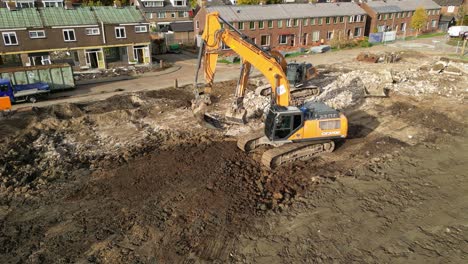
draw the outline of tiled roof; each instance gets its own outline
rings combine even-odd
[[[355,3],[348,2],[344,3],[331,3],[309,4],[286,4],[264,5],[253,5],[231,6],[212,6],[207,8],[208,13],[214,11],[219,12],[221,17],[228,21],[249,21],[264,20],[285,19],[296,18],[319,17],[335,16],[358,15],[363,15],[367,13]]]
[[[11,28],[34,27],[42,27],[42,23],[38,12],[34,9],[22,9],[15,11],[11,11],[6,8],[0,8],[0,28]]]
[[[438,5],[443,6],[459,6],[463,4],[463,0],[434,0]]]
[[[89,7],[82,7],[68,10],[60,7],[49,7],[47,8],[39,9],[43,17],[45,26],[61,26],[84,25],[93,25],[98,23],[93,13]]]
[[[97,17],[100,22],[116,24],[121,23],[132,23],[145,22],[145,20],[141,13],[133,6],[129,6],[121,8],[115,8],[111,6],[100,6],[98,7],[93,7]]]
[[[194,31],[193,22],[194,21],[186,21],[184,22],[173,22],[169,25],[172,31],[177,32],[189,32]]]
[[[413,11],[422,6],[425,9],[438,9],[441,7],[432,0],[387,0],[385,1],[368,1],[366,4],[374,10],[379,13],[389,13],[405,11]]]

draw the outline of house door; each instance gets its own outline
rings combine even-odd
[[[149,64],[150,62],[150,58],[149,47],[147,46],[137,46],[133,48],[134,54],[134,58],[137,62],[139,64]]]
[[[293,46],[291,47],[295,46],[295,35],[290,35],[290,46]]]
[[[86,51],[86,62],[88,67],[93,68],[98,68],[98,51]]]
[[[304,33],[303,38],[303,45],[306,46],[308,41],[308,34],[306,33]]]
[[[95,50],[86,50],[86,63],[88,67],[93,68],[99,68],[103,69],[105,68],[105,64],[104,55],[102,49],[97,49]]]

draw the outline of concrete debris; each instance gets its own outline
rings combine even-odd
[[[392,52],[388,52],[377,54],[372,53],[368,52],[361,52],[356,58],[356,60],[365,62],[374,63],[393,63],[398,62],[401,58],[401,54],[396,53]]]

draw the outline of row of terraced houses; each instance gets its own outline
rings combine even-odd
[[[200,0],[196,9],[189,8],[189,0],[131,0],[132,6],[122,6],[117,2],[112,6],[97,6],[93,7],[77,6],[63,0],[0,0],[0,33],[2,37],[0,44],[0,67],[15,66],[32,66],[66,62],[79,69],[102,68],[132,64],[151,65],[151,53],[164,50],[155,48],[173,43],[186,43],[193,44],[202,32],[206,13],[215,11],[236,28],[248,36],[259,45],[274,48],[285,46],[310,46],[329,42],[334,36],[353,39],[362,37],[374,31],[395,31],[399,34],[411,34],[410,21],[417,7],[423,7],[429,16],[424,31],[433,31],[439,29],[439,19],[454,8],[439,5],[431,0],[394,0],[326,3],[294,3],[270,5],[255,5],[237,6],[235,0]],[[450,1],[464,1],[462,0],[435,0],[451,5]]]

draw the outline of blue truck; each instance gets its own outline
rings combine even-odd
[[[9,96],[11,103],[25,102],[29,102],[34,103],[40,98],[48,95],[51,90],[49,84],[42,82],[33,83],[29,84],[17,85],[13,85],[9,79],[0,79],[0,97]]]

